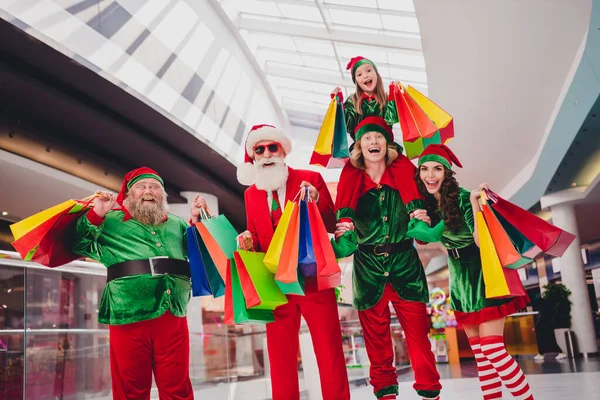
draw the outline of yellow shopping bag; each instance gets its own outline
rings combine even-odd
[[[427,115],[432,121],[439,129],[445,128],[452,120],[452,116],[446,112],[436,104],[424,95],[414,88],[408,85],[407,91],[413,99]]]
[[[335,96],[331,101],[321,127],[319,133],[315,146],[314,151],[315,152],[321,155],[328,155],[332,154],[332,147],[333,143],[335,126],[336,116],[336,108],[337,100]]]
[[[524,296],[525,292],[517,270],[504,268],[502,266],[483,213],[480,211],[476,213],[480,252],[482,269],[485,287],[485,292],[486,298],[504,298],[509,297]]]
[[[276,273],[281,255],[287,231],[293,214],[294,208],[298,207],[297,202],[288,201],[281,217],[263,261],[271,273]]]
[[[56,216],[58,216],[67,210],[74,207],[77,203],[75,200],[68,200],[64,202],[45,210],[31,216],[11,225],[10,228],[13,234],[15,241],[19,239],[29,232]]]

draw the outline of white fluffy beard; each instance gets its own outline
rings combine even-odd
[[[255,161],[254,166],[256,169],[256,177],[255,184],[258,189],[268,191],[273,191],[283,187],[286,185],[289,172],[287,167],[284,162],[284,159],[279,157],[272,157],[268,159],[262,159],[258,161]],[[267,166],[268,163],[272,164]]]
[[[133,218],[145,225],[156,226],[162,223],[167,215],[169,206],[166,200],[166,193],[163,192],[162,198],[147,194],[141,196],[135,201],[132,196],[127,196],[123,203]],[[144,203],[144,200],[150,200],[150,199],[154,201],[149,203]]]

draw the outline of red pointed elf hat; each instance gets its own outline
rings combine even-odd
[[[446,145],[440,144],[432,144],[427,146],[421,155],[418,161],[419,166],[425,162],[432,161],[438,162],[445,166],[448,169],[452,170],[452,164],[454,164],[462,169],[462,165],[456,155]]]

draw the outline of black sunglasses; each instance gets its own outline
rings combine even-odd
[[[274,153],[278,151],[279,145],[276,143],[270,143],[272,144],[264,145],[259,145],[255,147],[254,148],[254,152],[258,155],[262,155],[265,151],[265,149],[268,149],[270,153]]]

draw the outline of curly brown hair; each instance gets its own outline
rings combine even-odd
[[[444,222],[447,230],[452,231],[459,229],[462,223],[463,217],[459,207],[459,199],[460,187],[455,177],[455,172],[444,167],[444,174],[445,178],[441,185],[439,190],[440,196],[439,206],[437,199],[429,193],[420,177],[420,168],[418,168],[415,175],[415,179],[418,188],[425,201],[425,207],[429,215],[441,218],[437,212],[439,210],[444,218]]]

